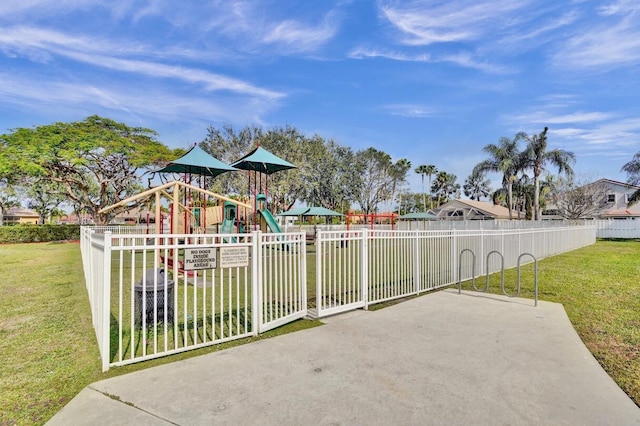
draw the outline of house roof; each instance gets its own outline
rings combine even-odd
[[[418,212],[416,213],[408,213],[398,217],[399,220],[437,220],[438,218],[437,216],[431,213],[425,212]]]
[[[601,182],[609,184],[622,186],[628,188],[636,190],[640,190],[640,186],[634,185],[624,182],[614,180],[605,178],[602,178],[592,183],[596,183]]]
[[[38,218],[40,217],[38,213],[32,210],[24,208],[10,208],[5,214],[5,216],[24,217],[31,217]]]
[[[602,217],[640,217],[640,212],[636,211],[631,211],[627,209],[623,209],[625,210],[615,210],[607,211],[601,214]]]
[[[470,200],[457,199],[448,202],[439,208],[440,211],[449,211],[454,210],[457,208],[466,208],[475,210],[485,216],[495,219],[509,219],[509,210],[505,207],[486,202]],[[516,211],[512,211],[512,215],[515,219],[518,214]]]

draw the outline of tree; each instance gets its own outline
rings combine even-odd
[[[208,126],[206,138],[200,142],[199,146],[214,157],[227,164],[231,164],[251,151],[251,149],[259,144],[262,138],[263,132],[261,128],[248,126],[238,131],[235,130],[231,125],[225,124],[220,130],[212,126]],[[247,173],[225,173],[207,182],[207,187],[216,192],[229,195],[248,195],[248,188]]]
[[[18,198],[14,187],[10,183],[8,179],[0,179],[0,226],[3,226],[4,222],[4,215],[6,211],[13,207],[19,206]]]
[[[414,171],[416,173],[421,175],[422,182],[423,204],[426,210],[426,201],[424,187],[424,179],[425,175],[428,176],[429,182],[429,188],[431,188],[431,176],[436,174],[438,171],[435,165],[419,165]],[[430,208],[433,208],[432,204]]]
[[[477,173],[473,172],[465,181],[463,188],[465,196],[469,197],[473,200],[480,201],[480,197],[487,197],[491,192],[490,186],[491,182],[484,173]]]
[[[307,184],[303,199],[307,204],[320,206],[345,213],[344,207],[348,208],[353,198],[356,177],[356,172],[353,166],[355,162],[355,154],[351,148],[342,146],[332,140],[316,147],[315,155],[308,155],[309,162],[303,171],[303,177]]]
[[[271,198],[270,208],[275,211],[282,211],[287,210],[294,205],[297,200],[302,200],[309,192],[309,181],[305,178],[310,176],[309,168],[323,160],[318,157],[321,151],[324,140],[319,137],[307,138],[296,129],[290,126],[273,128],[266,130],[256,127],[249,127],[236,131],[229,125],[224,125],[221,130],[209,126],[207,136],[200,144],[201,148],[218,159],[230,165],[251,151],[255,147],[260,146],[274,154],[295,165],[297,168],[271,174],[262,180],[263,184],[257,191],[266,193],[266,182],[268,178],[268,191]],[[252,191],[248,186],[248,173],[227,173],[217,177],[209,185],[213,190],[224,194],[249,195]]]
[[[455,196],[459,194],[460,185],[456,183],[457,176],[440,170],[437,174],[432,184],[431,190],[437,197],[437,205],[440,206],[442,202],[442,204],[447,202],[451,196]]]
[[[607,185],[600,181],[593,182],[589,183],[577,182],[574,177],[569,177],[565,179],[559,179],[556,184],[556,188],[551,197],[553,203],[559,215],[566,219],[577,219],[596,218],[608,205],[608,200],[607,196],[609,192]]]
[[[48,179],[28,177],[22,184],[25,189],[25,194],[28,199],[27,203],[27,207],[35,211],[39,214],[42,225],[53,216],[52,215],[66,199],[64,189],[60,183]]]
[[[79,122],[65,123],[60,122],[28,129],[24,128],[13,129],[11,133],[0,136],[0,176],[15,174],[49,180],[61,185],[68,200],[82,207],[99,224],[105,224],[117,213],[131,207],[123,207],[104,214],[98,212],[103,208],[116,203],[136,193],[141,189],[140,177],[149,171],[138,174],[139,169],[160,165],[175,157],[174,152],[156,140],[156,133],[152,130],[139,127],[132,127],[96,115]]]
[[[370,148],[356,153],[356,161],[355,166],[358,176],[355,187],[356,187],[355,198],[364,214],[366,223],[366,216],[376,211],[379,204],[383,201],[389,198],[391,190],[393,179],[390,172],[392,167],[391,157],[387,154],[374,148]]]
[[[507,188],[507,207],[509,210],[509,220],[513,219],[512,215],[513,203],[513,184],[517,178],[518,171],[520,170],[520,163],[521,158],[518,149],[518,140],[524,135],[519,133],[513,140],[506,137],[500,137],[498,145],[492,144],[486,145],[482,150],[489,155],[489,158],[481,162],[474,167],[473,173],[500,172],[503,174],[502,184]]]
[[[620,169],[628,174],[627,183],[636,186],[640,186],[640,151],[634,155],[633,159],[625,164],[625,165]],[[628,205],[630,206],[636,203],[640,200],[640,189],[637,190],[630,196]]]
[[[407,174],[411,167],[411,162],[407,159],[403,158],[395,162],[391,167],[390,173],[392,181],[391,185],[391,189],[390,200],[393,201],[397,190],[402,188],[403,184],[406,183],[406,178]]]
[[[545,169],[546,164],[551,164],[558,168],[558,173],[565,173],[568,177],[572,176],[573,171],[570,165],[575,162],[575,155],[571,152],[559,149],[547,151],[547,137],[548,127],[546,127],[539,134],[530,136],[523,133],[522,137],[528,144],[522,154],[522,160],[523,168],[528,169],[532,169],[534,181],[534,198],[533,202],[534,212],[534,220],[540,220],[540,203],[539,199],[540,193],[540,177]]]

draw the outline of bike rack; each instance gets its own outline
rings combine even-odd
[[[517,264],[517,284],[516,291],[514,294],[510,294],[505,290],[504,267],[504,257],[500,252],[495,250],[488,253],[486,259],[486,272],[487,270],[485,289],[480,289],[476,286],[475,267],[475,263],[476,257],[474,252],[470,249],[464,249],[459,253],[458,262],[458,293],[461,294],[461,288],[462,280],[461,276],[462,272],[462,255],[466,252],[470,252],[472,256],[472,286],[475,291],[482,292],[487,292],[489,288],[489,263],[490,257],[494,254],[499,255],[501,260],[501,289],[504,295],[510,297],[518,297],[521,289],[521,280],[520,276],[521,264],[521,259],[526,256],[528,256],[532,258],[534,262],[534,297],[535,305],[537,308],[538,300],[538,276],[537,259],[532,253],[523,253],[518,257]]]
[[[505,291],[504,268],[504,256],[498,251],[495,250],[488,253],[486,259],[486,270],[487,274],[486,277],[486,281],[485,292],[488,291],[489,285],[489,261],[492,254],[499,254],[501,261],[501,287],[503,294],[508,295]],[[516,294],[516,297],[519,293],[519,288]]]
[[[476,288],[475,281],[475,261],[476,257],[474,252],[470,249],[464,249],[459,253],[458,266],[458,291],[460,295],[461,293],[461,285],[462,281],[461,277],[462,261],[461,263],[462,255],[462,254],[466,252],[470,252],[471,253],[473,257],[472,266],[472,283],[473,287],[476,291],[480,291]]]
[[[523,253],[518,257],[517,266],[517,282],[518,294],[520,289],[520,268],[521,258],[525,256],[530,256],[534,261],[534,297],[535,305],[537,308],[538,300],[538,278],[537,259],[533,254],[529,253]]]

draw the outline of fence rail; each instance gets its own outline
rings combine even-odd
[[[503,260],[505,268],[516,267],[521,253],[528,253],[539,259],[595,243],[596,227],[583,225],[545,228],[488,230],[419,230],[411,231],[367,229],[353,230],[318,230],[314,253],[307,249],[304,232],[272,234],[173,234],[119,233],[119,228],[82,227],[81,246],[86,283],[103,369],[132,363],[254,335],[305,316],[322,317],[432,290],[500,270]],[[486,257],[497,251],[500,255]]]
[[[460,280],[465,280],[517,266],[520,254],[527,253],[539,259],[583,247],[595,243],[595,226],[573,226],[566,227],[490,230],[395,231],[385,230],[319,231],[316,243],[317,250],[316,265],[316,307],[309,311],[312,316],[321,317],[385,301],[413,295],[454,284]],[[460,256],[468,251],[474,255]]]

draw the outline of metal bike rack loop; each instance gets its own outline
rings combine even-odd
[[[473,287],[476,291],[480,291],[476,288],[475,281],[475,261],[476,257],[474,252],[470,249],[464,249],[459,253],[458,264],[458,289],[459,295],[461,292],[461,286],[462,280],[461,276],[462,268],[462,263],[461,261],[463,253],[468,252],[472,253],[472,283]]]
[[[507,295],[505,291],[504,282],[505,282],[504,277],[504,257],[499,251],[495,251],[495,250],[488,253],[486,259],[486,270],[487,274],[486,277],[486,281],[485,292],[488,291],[489,287],[489,261],[492,254],[497,254],[500,256],[501,262],[501,288],[504,294]]]
[[[525,256],[530,256],[534,261],[534,295],[535,305],[537,308],[538,300],[538,278],[537,259],[533,254],[529,253],[523,253],[518,257],[517,266],[517,282],[518,294],[520,289],[520,270],[521,258]]]

